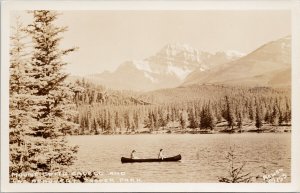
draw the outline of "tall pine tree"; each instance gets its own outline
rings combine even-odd
[[[12,129],[16,128],[28,131],[18,135],[20,139],[22,135],[28,138],[24,147],[28,157],[26,160],[29,164],[25,171],[48,172],[64,171],[65,167],[71,165],[76,157],[74,153],[77,151],[77,147],[69,146],[64,136],[69,131],[77,127],[72,121],[76,112],[75,109],[75,104],[73,104],[74,94],[69,85],[64,82],[68,75],[63,72],[63,67],[67,64],[61,58],[76,49],[74,48],[63,50],[59,49],[59,44],[62,39],[60,34],[68,29],[65,27],[58,27],[53,24],[57,18],[58,14],[54,11],[42,10],[32,11],[33,17],[33,23],[27,26],[27,32],[32,38],[33,49],[31,59],[28,63],[29,69],[24,70],[27,82],[22,84],[22,88],[27,95],[28,100],[23,101],[30,101],[30,108],[26,109],[24,105],[23,110],[27,112],[31,121],[29,125],[19,121],[10,125]],[[11,92],[14,93],[14,83],[15,79],[11,77]],[[10,159],[14,160],[18,159],[22,161],[23,154],[18,152],[20,155]],[[10,106],[18,106],[16,101],[11,101]],[[15,63],[13,58],[10,65],[14,68]],[[16,100],[13,96],[11,100]]]

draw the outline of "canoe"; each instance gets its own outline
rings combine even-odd
[[[134,159],[122,157],[121,160],[122,163],[126,163],[141,162],[172,162],[181,160],[181,156],[180,154],[178,155],[173,157],[169,157],[162,159],[153,158],[147,159]]]

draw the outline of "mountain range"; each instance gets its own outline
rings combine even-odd
[[[205,84],[257,86],[285,87],[291,85],[291,37],[287,36],[278,40],[266,43],[252,52],[246,55],[235,51],[231,51],[211,53],[195,49],[185,44],[169,44],[165,46],[155,54],[142,60],[137,60],[127,61],[119,65],[117,69],[113,72],[106,72],[90,75],[84,78],[95,83],[100,84],[112,89],[123,90],[148,91],[166,88],[172,88],[180,86],[199,85]]]
[[[208,52],[200,51],[185,44],[175,43],[177,44],[169,44],[165,46],[154,55],[142,60],[137,60],[127,61],[119,65],[119,67],[113,72],[102,72],[104,73],[90,75],[85,78],[93,82],[104,85],[109,88],[121,90],[129,90],[146,91],[164,88],[170,88],[178,86],[183,83],[188,75],[196,70],[204,72],[214,67],[227,62],[233,61],[244,55],[235,51],[221,52],[217,52],[213,54]]]

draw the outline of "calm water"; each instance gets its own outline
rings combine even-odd
[[[101,178],[106,179],[110,178],[117,182],[126,182],[126,180],[134,180],[140,182],[218,182],[218,176],[226,176],[228,168],[228,163],[225,158],[230,146],[234,146],[236,155],[238,156],[237,165],[241,165],[241,162],[246,161],[245,172],[251,172],[252,176],[263,175],[263,170],[268,174],[272,174],[277,170],[282,169],[282,173],[286,174],[287,178],[284,182],[290,181],[290,171],[291,153],[290,151],[291,133],[277,133],[253,134],[248,133],[246,134],[228,134],[194,135],[190,134],[176,135],[126,135],[104,136],[73,136],[69,138],[69,142],[79,146],[78,159],[75,164],[71,169],[75,171],[97,171],[102,173]],[[173,156],[178,154],[182,155],[182,162],[144,163],[130,163],[122,164],[120,160],[121,156],[129,157],[130,153],[134,148],[137,152],[137,156],[141,158],[156,158],[160,148],[163,148],[165,156]],[[257,182],[262,181],[257,178]]]

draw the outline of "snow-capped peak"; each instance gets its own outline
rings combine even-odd
[[[194,48],[187,44],[175,43],[171,43],[164,46],[163,48],[153,55],[142,60],[131,60],[123,63],[115,70],[117,71],[108,74],[104,74],[100,79],[107,86],[113,88],[123,88],[125,84],[127,89],[140,90],[144,90],[174,87],[180,85],[186,78],[191,73],[196,70],[205,71],[214,67],[220,64],[226,63],[242,55],[237,52],[233,51],[213,53],[205,52]]]

